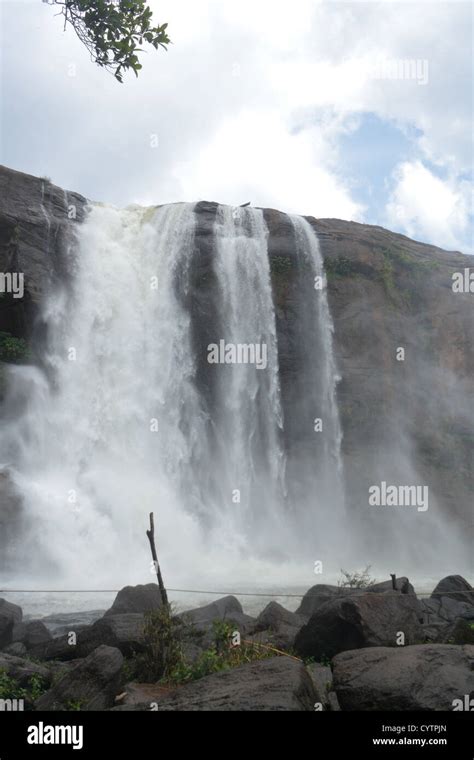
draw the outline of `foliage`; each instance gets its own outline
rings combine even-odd
[[[324,653],[317,659],[313,656],[303,658],[303,662],[305,666],[316,664],[329,667],[331,664],[331,660],[332,659],[328,658]],[[327,690],[331,690],[328,687]],[[329,685],[327,683],[327,688]]]
[[[370,576],[370,571],[371,565],[367,565],[364,570],[351,573],[343,569],[341,571],[343,578],[338,583],[339,588],[347,588],[362,589],[373,585],[374,581]]]
[[[69,711],[81,711],[84,701],[82,700],[69,700],[66,705],[66,710]]]
[[[9,333],[0,331],[0,361],[11,362],[17,362],[26,359],[30,357],[30,350],[26,341],[22,338],[16,338]]]
[[[61,13],[64,17],[64,28],[69,23],[74,29],[78,37],[88,50],[93,61],[113,74],[119,82],[123,82],[123,73],[130,69],[137,75],[142,66],[136,53],[142,52],[141,44],[147,43],[157,49],[161,47],[165,49],[170,42],[167,32],[167,24],[152,26],[152,11],[144,0],[53,0],[54,4],[62,7]]]
[[[229,620],[214,620],[212,628],[212,643],[210,647],[202,651],[194,661],[188,661],[185,652],[185,644],[191,642],[202,635],[195,627],[186,620],[186,616],[180,617],[174,615],[171,608],[162,607],[146,614],[145,619],[144,634],[145,646],[144,651],[135,654],[132,660],[125,663],[123,673],[125,680],[137,679],[147,682],[159,681],[164,684],[178,684],[188,682],[225,669],[239,666],[245,663],[275,655],[275,651],[250,642],[243,642],[238,646],[232,646],[232,636],[237,627]]]
[[[457,645],[474,644],[474,623],[470,623],[469,621],[463,619],[459,619],[456,623],[451,637],[449,638],[448,643]]]
[[[34,674],[29,678],[27,688],[21,687],[15,679],[9,676],[5,670],[0,669],[0,699],[22,699],[26,702],[32,703],[40,697],[45,692],[47,688],[43,678],[39,674]]]
[[[128,667],[129,673],[133,677],[150,682],[154,682],[160,679],[169,677],[170,673],[183,663],[182,645],[185,635],[186,624],[174,613],[171,606],[164,605],[158,609],[150,611],[145,614],[144,633],[144,651],[136,654]]]
[[[355,275],[355,267],[354,262],[345,257],[339,256],[332,258],[326,258],[324,261],[324,266],[327,276],[342,277]]]
[[[292,263],[290,258],[286,256],[273,256],[270,260],[270,264],[271,272],[275,274],[285,274],[291,271],[292,267]]]
[[[249,662],[275,656],[275,651],[264,646],[260,646],[256,643],[243,641],[237,646],[232,646],[232,638],[235,628],[231,621],[221,620],[214,620],[213,625],[213,633],[214,641],[212,646],[202,652],[195,662],[189,664],[184,661],[171,672],[168,681],[175,684],[187,682],[224,670],[239,666]]]
[[[387,296],[394,296],[395,292],[395,285],[393,275],[393,267],[392,263],[390,259],[384,256],[384,259],[381,271],[381,277]]]

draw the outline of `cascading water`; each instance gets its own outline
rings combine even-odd
[[[324,267],[317,237],[310,224],[303,217],[291,216],[295,251],[293,276],[294,290],[291,301],[294,312],[292,319],[294,327],[290,337],[291,357],[290,365],[291,381],[286,383],[284,411],[287,457],[288,509],[292,516],[290,533],[295,551],[309,552],[316,551],[318,558],[330,546],[342,547],[344,543],[344,524],[345,518],[341,448],[342,439],[337,400],[337,387],[338,377],[333,348],[333,326],[328,303]]]
[[[308,221],[302,217],[291,216],[296,236],[296,253],[305,268],[309,270],[308,280],[312,285],[314,293],[314,302],[309,304],[309,308],[313,311],[314,329],[312,340],[313,345],[312,360],[307,363],[312,377],[319,380],[319,386],[315,382],[313,393],[314,407],[322,410],[324,452],[327,457],[323,467],[328,471],[334,471],[331,461],[336,465],[337,474],[342,474],[341,444],[342,436],[337,399],[337,384],[339,380],[333,348],[333,338],[334,328],[327,297],[326,277],[318,240],[316,235]]]
[[[278,558],[281,546],[298,558],[299,547],[312,548],[315,529],[322,516],[339,514],[341,472],[340,449],[341,437],[336,398],[337,376],[332,348],[332,324],[325,291],[314,291],[314,277],[324,273],[317,238],[306,220],[293,218],[301,305],[299,375],[294,406],[286,409],[281,397],[278,342],[268,254],[268,231],[261,210],[218,206],[213,233],[213,270],[217,289],[215,334],[219,360],[201,356],[193,341],[193,315],[188,299],[195,256],[196,213],[189,203],[147,209],[92,206],[79,231],[78,247],[70,253],[70,282],[46,300],[43,316],[50,330],[42,368],[13,367],[5,409],[22,411],[4,420],[0,441],[0,458],[21,498],[24,521],[16,558],[27,577],[57,575],[65,585],[87,577],[96,584],[142,581],[149,568],[144,530],[149,511],[155,511],[161,556],[169,578],[190,580],[199,562],[199,577],[237,577],[233,570],[246,555],[247,578],[255,575],[251,557]],[[214,375],[211,408],[197,379],[197,366],[205,361]],[[284,433],[296,423],[308,432],[299,438]],[[315,417],[323,419],[323,435],[313,432]]]
[[[30,528],[22,542],[26,555],[37,559],[40,568],[46,560],[64,576],[77,577],[77,562],[92,577],[103,577],[104,563],[117,563],[147,563],[147,554],[140,555],[145,517],[153,508],[159,513],[162,532],[179,536],[183,546],[193,528],[192,516],[178,508],[183,492],[190,504],[195,496],[188,468],[194,447],[202,444],[200,404],[192,380],[194,371],[188,318],[175,293],[186,286],[186,274],[193,248],[194,218],[192,205],[179,204],[157,209],[130,208],[123,211],[94,206],[81,229],[78,251],[71,263],[74,273],[71,293],[64,290],[49,299],[45,317],[51,329],[50,344],[45,359],[50,383],[38,369],[17,370],[11,393],[28,397],[28,409],[18,423],[12,422],[3,435],[2,459],[15,464],[13,477],[22,496]]]
[[[224,489],[221,495],[224,503],[230,504],[236,529],[245,529],[246,540],[264,538],[265,550],[269,543],[263,532],[274,533],[282,514],[285,491],[285,458],[281,443],[283,423],[280,396],[276,328],[267,248],[268,230],[261,210],[220,206],[217,211],[215,230],[215,269],[219,295],[220,339],[231,351],[242,345],[255,352],[255,362],[225,363],[218,366],[217,399],[215,415],[220,450],[223,455],[221,463]]]

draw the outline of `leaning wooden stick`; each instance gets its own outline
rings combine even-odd
[[[169,605],[166,589],[165,589],[157,556],[154,537],[154,517],[153,513],[150,513],[150,529],[146,531],[146,533],[150,543],[151,552],[153,561],[157,576],[162,602],[167,608]]]

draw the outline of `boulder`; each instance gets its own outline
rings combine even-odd
[[[392,580],[372,584],[365,589],[364,590],[368,592],[379,593],[393,592],[393,587]],[[407,594],[416,595],[414,588],[407,577],[403,576],[396,579],[396,590]]]
[[[85,657],[101,645],[118,648],[126,656],[131,656],[136,652],[144,651],[144,626],[145,620],[142,614],[128,613],[130,614],[117,614],[101,618],[91,625],[87,626],[78,626],[76,644],[72,643],[68,633],[54,638],[48,642],[37,645],[29,650],[37,657],[46,660],[59,660],[63,662]],[[69,626],[70,632],[74,631],[74,626]]]
[[[306,621],[306,618],[286,610],[283,606],[272,600],[260,614],[251,630],[251,635],[250,639],[260,643],[266,643],[271,644],[277,648],[285,650],[293,646],[296,635]],[[265,641],[259,634],[264,631],[266,634]]]
[[[111,608],[104,613],[104,617],[121,614],[136,613],[143,614],[149,611],[159,609],[162,604],[159,588],[155,582],[150,584],[133,586],[126,586],[119,591],[113,603]]]
[[[47,667],[8,653],[0,652],[0,671],[5,671],[8,676],[18,682],[20,687],[27,687],[32,676],[38,676],[42,678],[46,684],[50,684],[51,678],[50,673]]]
[[[12,635],[12,643],[19,642],[24,644],[27,650],[37,647],[52,641],[53,638],[50,632],[42,621],[36,620],[37,621],[23,622],[14,627]]]
[[[91,654],[72,667],[68,668],[66,673],[56,681],[52,687],[36,701],[35,709],[39,711],[47,711],[79,709],[86,711],[103,710],[113,706],[115,697],[119,690],[121,682],[121,671],[123,663],[123,656],[117,648],[110,647],[103,645],[94,650]]]
[[[100,645],[106,645],[120,650],[124,656],[130,657],[137,652],[143,651],[145,645],[144,632],[145,615],[136,613],[116,614],[104,617],[79,632],[77,639],[77,646],[70,649],[77,649],[73,657],[84,657],[88,655]]]
[[[474,609],[474,590],[470,584],[460,575],[452,575],[444,578],[438,583],[431,595],[431,599],[439,599],[444,597],[448,597],[452,600],[467,604]]]
[[[130,682],[124,686],[122,693],[115,698],[115,706],[127,706],[144,705],[148,704],[150,708],[153,703],[157,703],[169,694],[173,690],[168,687],[157,684],[134,682]]]
[[[313,657],[317,659],[330,658],[342,651],[364,647],[395,646],[398,632],[404,632],[406,645],[424,641],[423,631],[419,621],[421,615],[418,600],[412,596],[394,592],[377,595],[368,593],[345,598],[343,597],[326,603],[315,613],[297,635],[295,641],[295,649],[303,657]]]
[[[316,612],[323,604],[336,598],[348,595],[348,591],[338,586],[323,584],[317,584],[309,589],[304,596],[295,614],[308,618]]]
[[[77,611],[73,613],[61,613],[55,612],[41,619],[42,621],[55,638],[73,631],[77,633],[81,630],[95,622],[105,614],[105,610],[95,610]]]
[[[255,631],[268,629],[277,631],[283,625],[295,628],[301,628],[306,621],[304,617],[288,610],[278,603],[272,600],[259,615],[256,621],[255,627]]]
[[[16,642],[9,645],[2,650],[5,653],[13,655],[19,657],[24,657],[27,653],[27,649],[25,645],[20,642]]]
[[[196,680],[180,687],[167,696],[156,694],[159,712],[168,711],[312,711],[317,698],[313,683],[303,664],[287,657],[277,657],[248,663],[239,667],[219,672]],[[114,709],[118,710],[150,710],[149,693],[147,693],[147,701],[139,704],[124,705]]]
[[[474,692],[474,647],[434,644],[402,647],[379,647],[354,651],[347,651],[337,655],[333,660],[333,671],[334,687],[342,710],[419,711],[435,710],[452,711],[454,701]]]
[[[326,710],[330,709],[329,694],[331,693],[333,680],[331,668],[328,666],[324,666],[317,663],[310,663],[306,668],[312,680],[316,695],[316,702],[321,703],[323,709]]]
[[[423,614],[424,622],[429,625],[439,623],[450,623],[459,618],[463,618],[469,620],[474,620],[474,607],[471,605],[448,596],[434,597],[421,600],[421,609]]]
[[[255,622],[255,619],[245,614],[239,601],[233,596],[229,595],[202,607],[181,613],[180,617],[185,622],[193,625],[195,629],[205,634],[211,633],[214,620],[225,620],[234,623],[237,629],[241,633],[247,633]]]
[[[30,648],[29,653],[42,660],[49,661],[49,660],[68,661],[72,660],[78,657],[78,652],[77,645],[71,644],[68,633],[61,636],[52,638],[50,641],[41,643]]]
[[[467,644],[474,645],[474,623],[459,617],[458,619],[444,627],[441,634],[438,639],[440,644],[441,643],[463,645]]]
[[[5,600],[6,599],[0,599],[0,650],[7,646],[13,642],[12,638],[14,626],[20,624],[22,620],[22,608]]]

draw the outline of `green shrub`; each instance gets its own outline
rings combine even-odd
[[[272,274],[286,274],[290,272],[293,268],[292,261],[289,257],[285,256],[273,256],[270,260],[270,268]]]
[[[29,678],[27,687],[21,687],[16,679],[10,677],[4,669],[0,669],[0,699],[22,699],[29,703],[34,703],[47,689],[44,679],[39,674],[34,674]]]
[[[356,271],[355,263],[346,257],[339,256],[332,258],[326,258],[324,261],[324,266],[327,277],[344,277],[353,276]]]
[[[341,568],[341,572],[343,577],[338,583],[339,588],[364,589],[374,584],[374,580],[370,576],[370,571],[371,565],[367,565],[364,570],[351,573]]]
[[[155,682],[162,678],[167,678],[175,669],[183,664],[184,660],[182,650],[182,644],[185,638],[186,624],[175,614],[170,606],[164,606],[146,613],[143,632],[144,636],[144,651],[136,654],[132,662],[128,664],[129,676],[148,682]]]
[[[126,680],[137,680],[150,683],[160,682],[169,685],[185,683],[228,668],[237,667],[248,662],[275,656],[275,650],[270,647],[243,641],[237,646],[233,646],[232,637],[237,627],[232,620],[215,620],[212,627],[213,639],[211,646],[201,652],[195,661],[189,662],[185,655],[185,644],[201,639],[203,634],[184,616],[179,617],[169,608],[162,607],[145,615],[144,636],[145,644],[144,651],[137,653],[123,665],[123,675]]]
[[[194,663],[187,663],[183,661],[170,675],[169,682],[176,684],[195,680],[219,671],[237,667],[249,662],[275,656],[275,650],[270,647],[256,643],[243,641],[237,646],[232,646],[232,638],[237,626],[230,620],[214,620],[213,625],[213,645],[208,649],[203,651]]]
[[[31,351],[26,341],[22,338],[16,338],[9,333],[0,331],[0,361],[17,363],[29,359],[31,356]]]

